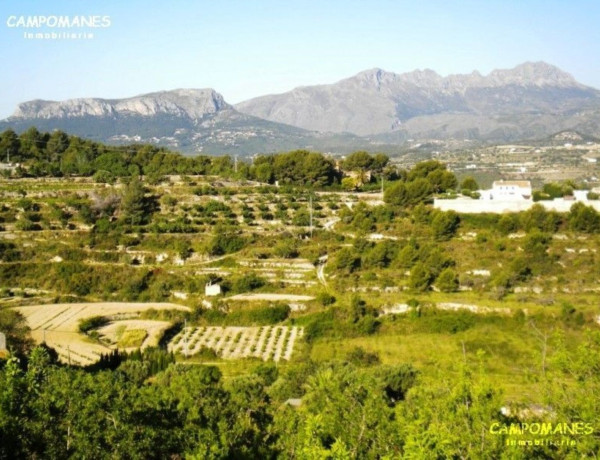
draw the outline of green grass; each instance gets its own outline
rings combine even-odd
[[[457,376],[457,363],[464,360],[473,364],[480,362],[491,382],[503,391],[507,401],[524,401],[539,397],[539,381],[542,376],[542,345],[535,331],[528,323],[518,324],[514,321],[483,321],[478,319],[472,327],[456,333],[434,333],[423,331],[410,325],[411,320],[399,320],[400,324],[385,322],[377,333],[371,336],[348,338],[323,338],[315,341],[310,352],[310,358],[318,362],[330,360],[344,359],[348,352],[358,346],[368,352],[377,353],[383,365],[412,364],[420,371],[424,379],[432,379],[442,375]],[[582,331],[576,330],[565,330],[569,341],[574,346],[581,339]],[[550,323],[538,325],[540,330],[551,333],[554,327]],[[549,354],[553,348],[551,338],[548,343]],[[484,351],[483,355],[478,355],[479,350]]]
[[[131,330],[127,330],[123,332],[117,344],[119,348],[137,348],[141,347],[141,346],[148,335],[147,331],[142,329],[133,329]]]

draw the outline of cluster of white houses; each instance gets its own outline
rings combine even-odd
[[[461,213],[502,213],[526,211],[533,206],[532,189],[530,181],[501,181],[494,181],[491,189],[485,190],[478,190],[479,198],[475,199],[468,197],[460,197],[453,199],[434,199],[434,207],[444,211],[452,210]],[[567,213],[575,202],[582,202],[600,211],[600,200],[589,200],[587,196],[588,190],[575,190],[573,196],[551,200],[545,200],[537,202],[549,210]]]

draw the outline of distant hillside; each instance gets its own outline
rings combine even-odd
[[[0,123],[0,131],[11,127],[19,133],[32,126],[48,131],[58,129],[91,139],[116,144],[143,142],[179,150],[185,153],[233,154],[246,155],[302,148],[343,153],[363,149],[396,153],[407,140],[471,140],[485,142],[497,142],[542,139],[561,131],[576,131],[584,135],[600,137],[600,91],[580,84],[571,76],[548,63],[526,63],[509,70],[496,70],[485,76],[478,74],[441,76],[430,70],[398,74],[376,69],[368,70],[334,84],[297,88],[284,94],[264,96],[231,106],[214,89],[182,89],[152,93],[124,99],[76,99],[59,102],[36,100],[20,104],[13,115]]]
[[[378,69],[368,70],[334,84],[298,88],[286,93],[255,98],[236,105],[236,110],[272,121],[316,131],[347,132],[362,136],[372,136],[384,142],[401,142],[408,138],[434,139],[459,138],[501,141],[545,136],[566,129],[576,129],[587,134],[598,134],[600,125],[600,91],[580,84],[571,76],[548,63],[526,63],[509,70],[495,70],[485,77],[478,73],[442,77],[433,71],[428,70],[397,74]]]
[[[356,148],[371,146],[370,142],[353,135],[323,134],[269,121],[241,113],[225,102],[220,94],[211,89],[188,89],[153,93],[120,100],[97,99],[93,98],[68,100],[61,102],[36,100],[20,104],[12,117],[0,122],[0,130],[11,128],[20,133],[33,125],[41,131],[61,130],[93,140],[117,144],[129,144],[133,142],[151,143],[156,145],[169,147],[187,153],[221,154],[226,153],[249,154],[287,150],[297,148],[310,148],[324,150],[350,151]]]

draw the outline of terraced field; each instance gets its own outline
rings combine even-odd
[[[88,337],[78,331],[79,320],[95,316],[106,316],[111,322],[105,329],[120,325],[126,328],[129,326],[146,330],[149,336],[142,347],[156,344],[159,335],[169,324],[161,321],[142,320],[133,321],[143,311],[150,309],[180,309],[185,310],[189,308],[169,303],[106,303],[83,303],[39,305],[13,308],[24,316],[31,330],[32,338],[38,343],[46,342],[48,346],[55,348],[62,362],[81,365],[89,365],[99,360],[101,354],[110,352],[116,346],[99,342]]]
[[[251,357],[261,358],[265,361],[272,360],[277,362],[282,359],[291,360],[296,340],[303,336],[303,328],[283,326],[264,326],[262,327],[209,327],[187,328],[174,337],[168,347],[170,351],[183,353],[191,356],[197,353],[203,348],[212,348],[220,357],[228,359],[235,359]]]

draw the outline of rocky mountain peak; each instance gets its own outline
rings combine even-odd
[[[430,69],[418,69],[411,72],[405,73],[401,75],[401,78],[404,82],[412,84],[418,87],[425,87],[438,86],[442,82],[443,78],[439,74],[434,71]]]
[[[298,139],[307,139],[305,129],[318,134],[316,139],[327,133],[338,133],[344,136],[363,136],[371,142],[389,141],[398,142],[404,139],[455,139],[510,140],[544,137],[563,130],[578,130],[584,134],[596,136],[600,125],[600,91],[576,82],[572,76],[545,62],[527,62],[512,69],[495,70],[485,76],[477,72],[444,76],[427,69],[398,74],[378,68],[369,69],[333,84],[300,87],[286,93],[263,96],[239,103],[233,109],[214,89],[179,89],[144,94],[124,99],[73,99],[61,102],[37,100],[20,104],[13,117],[5,120],[4,125],[16,128],[35,125],[44,129],[61,129],[85,134],[94,133],[99,138],[128,142],[141,139],[140,132],[153,142],[175,143],[200,148],[208,142],[222,143],[232,148],[260,133],[267,139],[275,139],[267,132],[292,133]]]
[[[388,72],[380,68],[373,68],[361,72],[354,76],[344,81],[348,83],[353,83],[358,82],[360,86],[370,86],[379,87],[383,83],[389,82],[395,79],[397,75],[391,72]]]
[[[539,60],[538,62],[526,62],[511,69],[493,70],[487,78],[490,82],[496,85],[504,85],[515,84],[525,86],[555,86],[559,87],[570,86],[579,86],[575,79],[569,74],[554,66]]]
[[[260,97],[239,103],[235,108],[243,113],[309,130],[343,133],[348,132],[361,136],[387,133],[401,129],[406,131],[423,133],[427,136],[452,137],[478,137],[493,136],[508,130],[499,119],[513,120],[510,130],[516,132],[524,130],[521,117],[544,113],[564,113],[566,119],[572,111],[585,107],[596,109],[600,104],[600,92],[580,84],[570,75],[545,62],[527,62],[512,69],[492,71],[488,76],[477,72],[443,76],[429,69],[397,74],[377,68],[367,70],[333,84],[302,87],[301,96],[297,90],[282,94]],[[548,128],[531,127],[532,132],[553,132],[560,124],[557,120],[547,121]]]
[[[209,114],[213,114],[230,107],[225,101],[222,95],[211,89],[178,89],[170,91],[163,91],[141,95],[129,98],[116,100],[95,98],[73,99],[59,102],[53,101],[35,100],[19,104],[12,118],[76,118],[88,116],[99,117],[110,117],[118,115],[131,115],[152,116],[163,114],[198,119]]]

